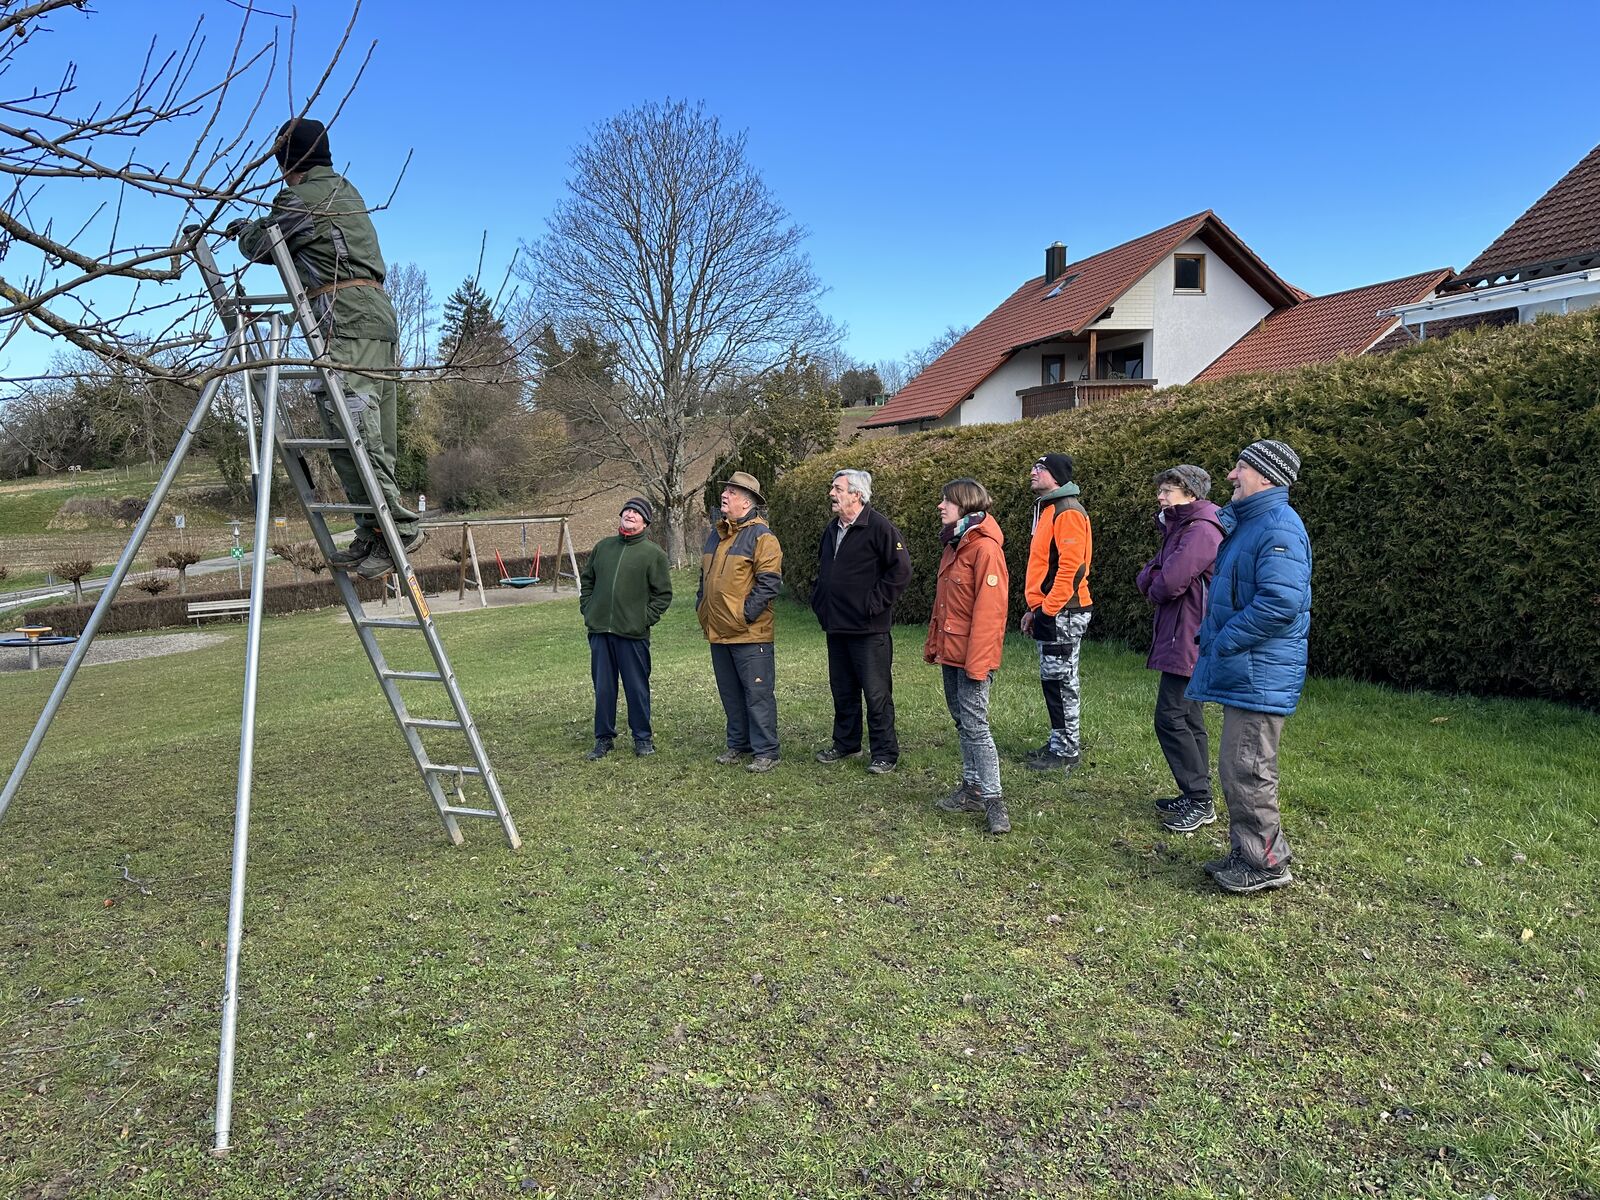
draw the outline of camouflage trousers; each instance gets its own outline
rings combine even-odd
[[[409,540],[417,530],[419,517],[403,505],[395,477],[397,454],[397,385],[394,378],[362,374],[358,371],[342,371],[338,374],[359,436],[364,443],[383,496],[400,537]],[[335,338],[330,339],[328,357],[334,362],[354,367],[393,368],[395,343],[376,339]],[[329,457],[350,503],[371,503],[352,455],[346,450],[332,450]],[[320,382],[313,384],[324,431],[327,437],[344,437],[330,399],[321,393]],[[378,523],[375,514],[361,514],[356,517],[357,528],[373,537]]]
[[[1091,618],[1091,611],[1064,611],[1052,618],[1036,615],[1033,634],[1038,643],[1041,683],[1051,727],[1048,744],[1052,753],[1076,759],[1081,751],[1079,661],[1080,644]]]

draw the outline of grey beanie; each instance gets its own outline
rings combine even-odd
[[[1193,464],[1180,464],[1157,473],[1154,482],[1172,481],[1198,499],[1207,498],[1212,485],[1211,476],[1202,468]]]
[[[1262,439],[1251,444],[1239,453],[1238,459],[1253,468],[1274,485],[1288,487],[1296,481],[1302,464],[1299,456],[1287,445],[1281,441]]]

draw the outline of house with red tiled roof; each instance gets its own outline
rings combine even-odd
[[[1436,297],[1393,307],[1387,311],[1403,323],[1405,337],[1416,340],[1464,327],[1498,323],[1529,322],[1544,314],[1574,311],[1600,304],[1600,146],[1595,147],[1466,267],[1442,286]]]
[[[1398,318],[1380,314],[1396,306],[1414,304],[1434,295],[1439,287],[1454,276],[1449,267],[1317,297],[1308,297],[1271,313],[1195,377],[1198,382],[1251,372],[1276,371],[1365,353],[1382,343],[1399,325]]]
[[[1299,303],[1308,294],[1282,280],[1210,209],[1074,263],[1060,242],[1047,249],[1044,275],[1029,279],[890,400],[863,428],[895,427],[903,431],[988,422],[1006,422],[1081,405],[1122,391],[1189,382],[1272,313]]]

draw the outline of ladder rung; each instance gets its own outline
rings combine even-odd
[[[492,809],[452,806],[445,806],[441,811],[451,816],[477,817],[499,820],[500,814]]]
[[[443,682],[443,676],[436,672],[418,671],[400,671],[383,669],[380,676],[385,679],[422,681],[429,682]]]
[[[481,777],[482,771],[476,767],[427,763],[423,763],[420,768],[425,772],[430,773],[452,775],[458,774],[465,776]]]
[[[421,623],[413,620],[392,618],[375,618],[363,617],[356,620],[359,627],[372,628],[405,629],[422,629]]]
[[[285,448],[302,450],[313,449],[328,449],[349,448],[349,442],[341,438],[293,438],[284,440]]]
[[[280,380],[305,380],[320,379],[322,374],[320,370],[309,368],[280,368],[279,373]]]
[[[458,720],[452,719],[407,718],[403,718],[403,724],[416,728],[443,729],[461,730],[465,727]]]
[[[314,502],[307,505],[308,510],[314,513],[359,514],[371,514],[376,512],[375,508],[369,504],[336,503],[328,502]]]

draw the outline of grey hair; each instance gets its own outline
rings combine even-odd
[[[841,478],[845,479],[849,491],[860,497],[863,503],[870,503],[872,492],[872,477],[870,472],[854,469],[840,469],[835,472],[832,479],[837,480]]]

